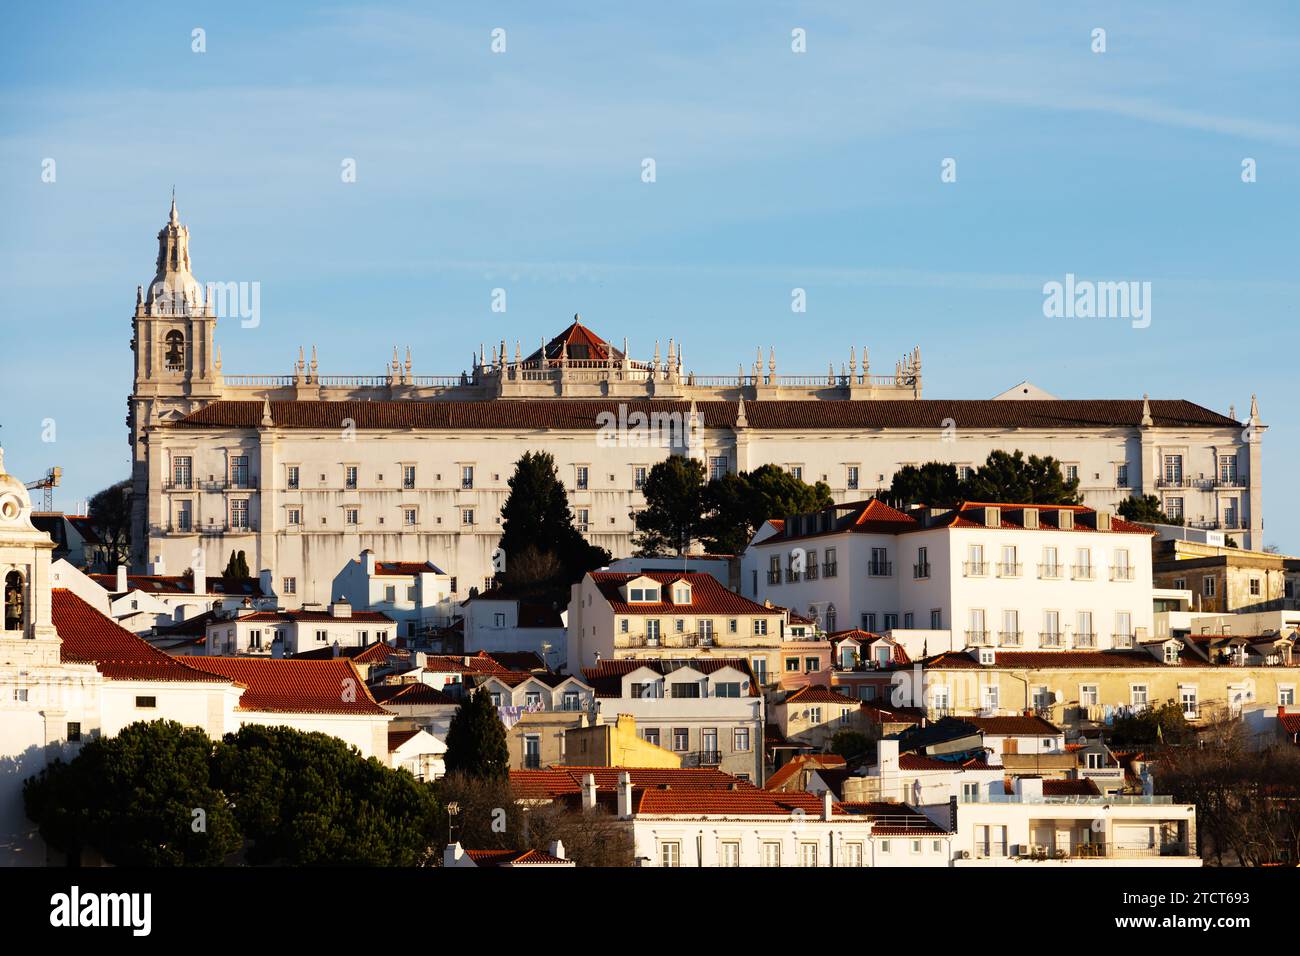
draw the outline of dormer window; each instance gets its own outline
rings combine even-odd
[[[1179,663],[1179,648],[1177,643],[1173,642],[1169,642],[1164,645],[1164,663],[1172,665]]]
[[[630,582],[627,586],[627,600],[631,603],[657,603],[661,600],[660,595],[660,588],[658,584],[647,578],[640,578]]]
[[[674,586],[673,591],[673,602],[676,604],[690,604],[692,600],[690,585],[681,583]]]

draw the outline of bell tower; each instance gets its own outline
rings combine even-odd
[[[139,286],[132,320],[134,363],[133,391],[129,398],[127,422],[133,462],[133,494],[132,565],[143,566],[148,544],[149,495],[160,490],[148,488],[147,452],[148,426],[180,418],[221,397],[220,359],[214,341],[217,318],[210,297],[191,272],[188,228],[180,222],[174,191],[168,221],[157,234],[158,246],[155,275],[147,288]]]
[[[32,506],[29,494],[21,481],[5,471],[3,452],[0,448],[0,588],[3,594],[0,621],[0,667],[43,666],[58,665],[60,661],[60,641],[52,621],[50,582],[50,562],[54,545],[49,536],[34,527],[31,521]]]

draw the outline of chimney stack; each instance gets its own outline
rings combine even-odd
[[[329,605],[329,610],[332,617],[337,618],[350,618],[352,615],[352,609],[350,603],[346,597],[341,596]]]
[[[832,818],[834,797],[832,793],[829,789],[822,793],[822,820],[829,822]]]
[[[630,775],[626,770],[619,775],[618,790],[618,815],[620,819],[632,819],[632,786]]]
[[[596,805],[596,797],[597,789],[594,774],[589,773],[584,776],[582,791],[582,804],[584,810],[592,810]]]
[[[117,593],[125,593],[128,589],[128,576],[127,567],[122,564],[118,564],[116,571],[116,578],[115,589]]]

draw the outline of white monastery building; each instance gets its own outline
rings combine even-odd
[[[919,348],[881,375],[863,347],[819,374],[779,375],[775,349],[728,375],[697,375],[685,364],[680,340],[637,360],[577,321],[528,351],[502,341],[478,352],[467,370],[416,376],[409,348],[372,375],[323,375],[313,345],[309,362],[301,349],[288,375],[225,374],[215,331],[229,288],[202,287],[191,272],[189,236],[173,201],[169,219],[159,233],[155,277],[137,292],[133,325],[134,381],[128,404],[134,492],[133,564],[188,568],[197,548],[207,567],[221,567],[232,549],[246,551],[250,567],[275,569],[275,592],[287,604],[330,601],[329,582],[364,548],[392,562],[431,561],[455,579],[458,600],[492,576],[501,509],[516,459],[525,449],[553,454],[577,521],[591,542],[619,556],[631,553],[632,511],[643,505],[642,486],[651,466],[675,453],[696,455],[714,475],[776,463],[808,481],[825,481],[837,502],[853,501],[889,485],[898,467],[936,460],[974,468],[995,448],[1056,457],[1079,481],[1084,504],[1105,511],[1132,494],[1158,494],[1166,512],[1231,534],[1248,548],[1262,544],[1261,422],[1253,400],[1248,423],[1183,400],[1061,400],[1019,386],[990,400],[924,400]]]

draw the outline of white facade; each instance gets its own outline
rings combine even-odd
[[[551,667],[561,666],[568,660],[566,611],[549,612],[543,608],[534,608],[519,600],[479,595],[462,604],[463,624],[463,651],[468,654],[484,651],[493,652],[535,652]],[[548,620],[554,620],[554,626],[537,626]]]
[[[356,558],[347,562],[333,581],[331,600],[346,600],[355,609],[383,612],[396,623],[396,636],[411,638],[425,635],[435,628],[446,626],[456,617],[457,609],[452,596],[451,577],[429,562],[405,562],[399,563],[379,561],[373,552],[365,550]]]
[[[741,560],[747,596],[833,620],[837,627],[889,633],[913,657],[976,646],[1037,650],[1130,648],[1151,633],[1153,618],[1150,537],[1121,522],[1111,523],[1108,515],[1081,509],[1005,505],[967,509],[958,523],[947,523],[942,515],[930,528],[919,521],[895,531],[843,531],[792,535],[769,524],[757,534]],[[1025,527],[1026,513],[1069,511],[1073,528]],[[816,576],[806,573],[816,563]]]
[[[292,656],[306,651],[327,648],[361,648],[377,642],[390,643],[395,638],[396,623],[381,611],[354,611],[347,602],[334,602],[327,611],[240,611],[227,618],[215,618],[207,624],[204,652],[210,655]]]

